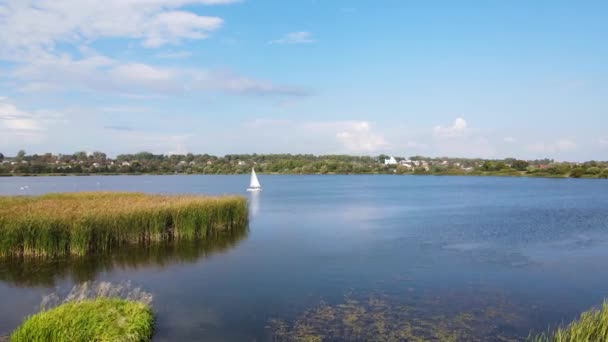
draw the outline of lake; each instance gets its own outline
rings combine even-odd
[[[44,295],[65,291],[77,283],[88,281],[130,282],[153,295],[156,318],[155,341],[238,341],[295,340],[309,336],[323,336],[330,340],[362,340],[381,335],[398,341],[412,335],[433,339],[483,340],[522,339],[531,331],[540,331],[575,318],[582,312],[600,304],[608,294],[608,180],[367,175],[337,176],[297,176],[259,175],[264,191],[256,194],[247,194],[248,176],[191,176],[176,176],[0,177],[0,194],[38,194],[50,192],[113,190],[159,193],[240,194],[249,197],[251,218],[248,232],[230,238],[170,248],[123,251],[111,257],[94,257],[77,260],[17,260],[0,262],[0,336],[9,334],[27,315],[37,311]]]

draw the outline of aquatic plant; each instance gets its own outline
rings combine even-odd
[[[40,312],[26,318],[24,322],[11,334],[10,341],[147,341],[152,337],[154,317],[151,308],[153,296],[137,287],[132,287],[130,283],[114,284],[107,282],[86,282],[75,286],[67,293],[55,292],[43,297]]]
[[[608,341],[608,301],[604,301],[600,309],[592,309],[581,314],[578,320],[572,322],[566,326],[559,327],[552,332],[533,336],[528,339],[529,342],[576,342],[599,341]]]
[[[153,317],[150,307],[140,302],[114,298],[98,298],[88,300],[69,302],[47,311],[43,311],[27,318],[11,335],[9,340],[15,342],[24,341],[30,342],[35,341],[148,341],[152,335],[153,329]]]
[[[91,192],[87,193],[72,193],[50,194],[35,197],[17,196],[0,196],[0,255],[35,255],[52,256],[73,254],[80,255],[96,252],[106,252],[121,246],[134,244],[145,245],[155,241],[165,241],[202,239],[223,234],[234,229],[240,229],[247,225],[248,215],[246,198],[235,196],[211,197],[187,195],[176,196],[113,192]]]
[[[493,307],[484,307],[471,312],[436,313],[430,312],[422,312],[419,307],[394,303],[381,297],[372,296],[360,300],[347,296],[344,302],[333,305],[322,302],[318,305],[301,313],[292,322],[276,319],[269,320],[270,337],[274,341],[294,342],[329,341],[444,341],[485,341],[489,339],[500,341],[517,341],[521,339],[516,336],[504,336],[495,325],[496,320],[508,321],[512,319],[509,313],[502,312]]]

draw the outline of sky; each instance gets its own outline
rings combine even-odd
[[[112,155],[145,151],[156,153],[206,153],[218,155],[241,153],[289,153],[506,158],[573,160],[608,160],[608,1],[515,0],[469,1],[335,0],[0,0],[0,152],[13,156],[20,148],[30,153],[68,153],[100,150]]]

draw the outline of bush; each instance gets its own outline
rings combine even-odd
[[[579,167],[572,170],[570,174],[570,177],[575,178],[579,178],[583,176],[586,172],[586,170],[582,168]]]
[[[586,173],[589,174],[595,175],[600,174],[602,170],[598,167],[589,167],[591,168],[587,168]]]
[[[25,341],[30,342],[41,341],[149,341],[153,331],[153,315],[149,306],[143,302],[112,298],[97,298],[75,302],[69,302],[49,310],[38,313],[27,318],[10,336],[10,341],[15,342]]]

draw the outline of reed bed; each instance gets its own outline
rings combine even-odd
[[[593,309],[582,313],[578,320],[572,322],[566,326],[559,327],[554,331],[548,334],[542,334],[529,338],[528,341],[533,342],[576,342],[599,341],[608,341],[608,301],[604,301],[600,309]]]
[[[39,256],[85,255],[91,253],[103,253],[125,245],[146,245],[152,242],[203,239],[221,235],[247,226],[248,216],[247,200],[239,196],[210,197],[187,195],[152,195],[140,193],[105,192],[90,192],[88,193],[59,193],[32,197],[20,196],[0,196],[0,256],[24,255]]]

